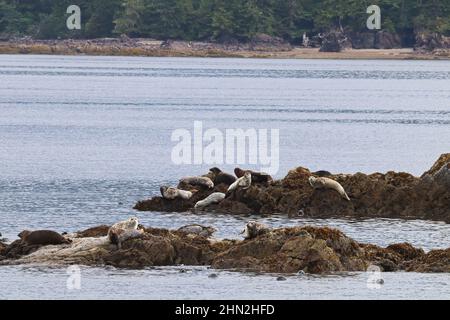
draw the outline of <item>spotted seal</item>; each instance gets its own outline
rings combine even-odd
[[[121,249],[123,241],[133,238],[136,238],[142,236],[144,232],[142,229],[138,229],[139,223],[138,219],[136,217],[132,217],[124,221],[119,222],[113,225],[108,231],[107,237],[111,243],[117,245],[117,249]]]
[[[310,184],[314,189],[318,189],[323,188],[336,190],[343,198],[349,201],[351,201],[341,184],[334,180],[326,177],[321,177],[317,178],[313,176],[312,176],[308,179]]]
[[[213,204],[221,202],[225,197],[225,193],[217,192],[210,194],[209,196],[204,199],[199,201],[195,204],[194,208],[197,209],[209,206],[211,204]]]
[[[188,177],[184,177],[180,179],[179,183],[179,187],[185,185],[198,186],[210,189],[214,188],[214,184],[210,177],[203,176],[192,176]]]
[[[244,239],[249,240],[266,233],[270,231],[270,228],[264,224],[254,221],[249,221],[246,225],[244,229],[242,230],[241,234],[244,234]]]
[[[180,189],[172,187],[162,186],[161,185],[160,190],[162,197],[166,199],[171,200],[178,198],[185,199],[183,200],[188,200],[192,197],[193,193],[193,192]]]
[[[179,228],[177,231],[182,232],[188,234],[192,234],[197,235],[208,238],[209,237],[215,232],[217,231],[217,229],[213,227],[209,226],[205,226],[198,224],[190,224],[192,225],[187,225]]]
[[[246,172],[243,176],[237,179],[234,183],[230,185],[227,191],[227,193],[228,193],[239,188],[246,189],[247,189],[251,186],[252,180],[252,176],[250,172]]]

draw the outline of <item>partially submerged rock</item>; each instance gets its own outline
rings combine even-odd
[[[120,249],[111,243],[106,236],[92,237],[74,237],[71,244],[40,246],[31,246],[22,241],[18,240],[7,246],[5,251],[0,249],[0,264],[77,265],[101,266],[108,265],[120,268],[130,268],[135,269],[154,266],[183,265],[210,265],[214,268],[284,273],[296,273],[300,272],[316,274],[350,271],[366,271],[369,265],[377,265],[385,271],[393,271],[400,270],[420,272],[450,272],[450,248],[445,250],[434,250],[427,253],[406,243],[390,245],[386,249],[370,244],[360,244],[338,230],[325,227],[304,226],[274,229],[247,240],[226,240],[208,239],[209,234],[199,234],[188,232],[182,228],[178,230],[147,228],[142,229],[142,237],[125,239]]]
[[[349,196],[351,201],[344,200],[335,190],[314,190],[308,182],[309,177],[315,175],[306,168],[300,167],[289,171],[285,178],[268,183],[254,183],[247,189],[239,189],[229,195],[219,203],[208,206],[204,209],[213,212],[236,214],[261,214],[284,213],[290,215],[302,215],[315,218],[340,217],[375,218],[374,217],[440,220],[450,223],[450,154],[443,154],[432,168],[419,178],[407,173],[390,171],[384,174],[380,173],[368,174],[359,173],[353,174],[334,174],[328,177],[340,183]],[[188,200],[177,199],[173,200],[168,200],[157,197],[137,203],[135,209],[143,211],[162,211],[179,212],[191,210],[197,201],[204,199],[213,192],[223,192],[227,185],[218,185],[212,190],[201,190]]]

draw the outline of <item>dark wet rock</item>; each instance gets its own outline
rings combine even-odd
[[[210,240],[203,236],[187,234],[181,231],[152,228],[143,228],[141,238],[124,239],[120,249],[110,243],[106,237],[95,237],[73,238],[71,244],[48,246],[30,246],[18,239],[1,251],[0,264],[84,265],[97,266],[109,265],[120,268],[140,269],[146,267],[173,265],[209,265],[217,269],[251,270],[259,272],[290,273],[294,274],[303,273],[321,274],[339,271],[366,271],[369,265],[379,265],[383,271],[449,272],[450,248],[445,250],[434,250],[427,253],[406,243],[394,244],[384,248],[369,244],[360,244],[335,228],[305,226],[275,229],[252,239],[243,241],[233,240]]]
[[[2,254],[5,257],[9,259],[16,259],[21,257],[22,256],[30,254],[42,247],[41,245],[29,245],[24,242],[21,240],[16,240],[4,248]]]
[[[389,49],[400,48],[402,47],[401,38],[398,34],[392,33],[385,31],[381,30],[383,31],[378,31],[375,36],[375,40],[374,47],[376,49]]]
[[[298,217],[301,212],[303,216],[315,218],[342,217],[373,218],[377,217],[394,218],[439,220],[450,223],[450,156],[447,154],[442,156],[429,171],[419,178],[404,172],[394,172],[366,174],[361,173],[349,174],[334,174],[328,177],[341,184],[352,201],[346,201],[335,191],[330,189],[314,190],[309,183],[308,179],[313,174],[307,168],[299,167],[289,171],[285,178],[267,184],[253,184],[247,189],[238,189],[232,192],[221,202],[207,207],[206,211],[234,214],[263,214],[282,213]],[[217,186],[212,190],[204,190],[197,193],[188,201],[179,199],[167,200],[157,197],[139,203],[134,207],[139,210],[160,211],[187,211],[193,208],[196,202],[205,198],[213,192],[219,192],[221,186]]]
[[[354,32],[350,32],[349,35],[350,38],[352,43],[352,47],[355,49],[371,49],[375,47],[375,37],[376,39],[375,33],[371,32],[359,33]]]

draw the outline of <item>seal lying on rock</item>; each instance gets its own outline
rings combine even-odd
[[[127,220],[119,222],[113,225],[108,231],[107,237],[111,243],[117,245],[118,249],[121,249],[122,244],[125,240],[138,237],[142,235],[143,231],[138,229],[139,223],[137,217],[132,217]]]
[[[335,190],[345,199],[349,201],[350,201],[350,199],[341,184],[336,181],[326,177],[321,177],[317,178],[312,176],[308,179],[311,186],[316,189],[322,188],[326,188]]]
[[[250,170],[243,170],[237,167],[234,170],[235,175],[239,178],[245,175],[246,172],[250,172],[252,177],[252,182],[257,183],[262,183],[269,184],[273,182],[273,178],[268,174],[263,172],[258,172]]]
[[[204,187],[210,189],[214,188],[214,184],[212,180],[208,177],[200,177],[192,176],[190,177],[185,177],[181,179],[180,179],[179,183],[182,185],[186,185],[199,186]]]
[[[230,185],[235,182],[237,178],[230,174],[222,172],[219,168],[215,167],[214,167],[210,169],[211,175],[213,178],[214,185],[217,185],[223,183],[227,185]]]
[[[54,231],[48,230],[38,230],[34,231],[24,230],[18,236],[24,242],[29,245],[50,245],[69,244],[73,241],[64,237],[60,234]]]
[[[332,175],[331,172],[323,170],[318,170],[320,171],[313,172],[313,175],[315,175],[319,177],[327,177]]]
[[[249,221],[246,225],[241,234],[244,234],[244,239],[249,240],[266,233],[270,231],[270,228],[264,224],[256,222],[257,221]]]
[[[179,228],[178,231],[188,234],[193,234],[201,236],[208,238],[209,237],[215,232],[217,231],[217,229],[213,227],[208,226],[204,226],[197,224],[190,224],[192,225],[187,225]]]
[[[183,200],[188,200],[192,197],[193,193],[190,191],[182,190],[177,188],[164,186],[160,186],[160,190],[162,197],[166,199],[171,200],[178,198],[185,199]]]
[[[211,204],[215,204],[221,202],[225,197],[225,193],[217,192],[211,194],[206,198],[197,202],[194,207],[196,209],[206,207],[210,205]]]
[[[247,189],[251,186],[252,180],[252,176],[250,172],[246,172],[243,176],[237,179],[234,183],[230,185],[227,191],[227,193],[237,189],[238,188]]]

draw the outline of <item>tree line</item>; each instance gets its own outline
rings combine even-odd
[[[335,29],[357,32],[366,32],[367,7],[374,4],[381,8],[383,30],[400,34],[409,34],[419,31],[428,31],[450,36],[450,0],[0,0],[0,38],[5,39],[14,37],[29,36],[39,39],[78,38],[90,38],[113,37],[125,34],[131,37],[145,37],[159,39],[168,39],[216,41],[226,41],[231,40],[246,41],[259,33],[280,37],[292,43],[299,41],[304,33],[315,34]],[[78,30],[70,30],[66,27],[67,7],[74,4],[81,8],[82,29]]]

